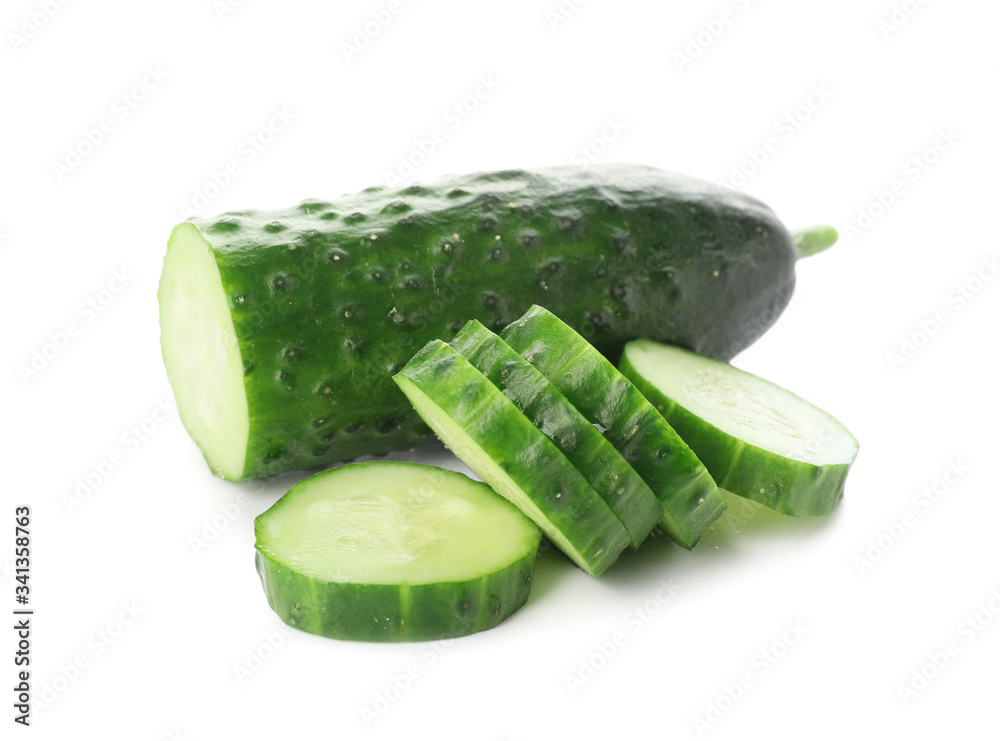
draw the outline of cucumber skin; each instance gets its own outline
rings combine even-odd
[[[503,330],[501,337],[524,356],[593,422],[600,425],[606,437],[650,486],[661,501],[664,513],[659,528],[675,542],[689,550],[695,546],[706,528],[723,514],[727,506],[713,478],[679,434],[668,424],[650,424],[649,417],[661,417],[642,392],[601,355],[588,351],[580,352],[579,338],[568,335],[559,319],[540,307],[533,307],[523,317]],[[609,401],[604,404],[594,402],[602,399]]]
[[[829,514],[842,499],[850,464],[833,464],[820,466],[800,461],[794,461],[747,443],[719,430],[669,399],[665,394],[639,374],[629,362],[627,348],[618,367],[661,413],[694,451],[712,475],[719,487],[791,516],[817,516]],[[759,471],[768,471],[767,475],[759,475]]]
[[[462,175],[397,190],[375,187],[330,203],[309,201],[287,210],[234,212],[214,219],[192,219],[176,228],[196,228],[213,250],[230,304],[244,369],[251,430],[241,480],[420,446],[434,439],[390,379],[417,349],[433,338],[449,339],[470,318],[498,330],[536,303],[547,306],[614,362],[626,341],[644,336],[728,360],[754,341],[782,312],[793,289],[796,254],[791,236],[766,205],[742,193],[688,177],[636,165],[602,165],[585,168],[571,166]]]
[[[256,556],[257,569],[270,607],[288,626],[314,634],[345,640],[380,642],[429,641],[468,635],[495,627],[519,609],[528,599],[536,551],[498,572],[481,578],[463,582],[407,586],[403,592],[399,585],[343,584],[320,584],[291,570],[258,550]],[[380,603],[382,619],[372,619],[372,607]]]
[[[572,559],[582,570],[595,578],[612,566],[629,543],[628,533],[590,484],[550,441],[485,377],[445,342],[436,340],[430,342],[416,354],[397,376],[397,383],[414,385],[445,411],[500,469],[504,471],[534,502],[555,528],[562,528],[563,535],[581,554],[583,562]],[[498,492],[503,494],[490,480],[489,472],[480,469],[472,459],[463,461]],[[464,365],[469,372],[467,378],[479,380],[456,384],[453,367]],[[564,534],[568,528],[588,535],[577,538]],[[495,401],[504,402],[512,414],[496,409]],[[535,520],[536,524],[548,535],[547,524]]]

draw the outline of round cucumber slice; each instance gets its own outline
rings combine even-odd
[[[501,337],[545,376],[590,422],[599,426],[607,439],[651,488],[660,505],[660,529],[679,545],[689,549],[695,545],[707,527],[723,513],[726,505],[710,473],[672,427],[635,386],[583,337],[549,311],[539,306],[534,307],[502,331]]]
[[[471,320],[449,344],[499,388],[535,426],[549,438],[601,496],[629,533],[633,549],[642,543],[661,519],[663,512],[654,494],[642,479],[606,439],[555,387],[550,381],[501,339],[477,321]]]
[[[830,512],[842,498],[847,473],[857,454],[859,444],[849,431],[829,414],[779,386],[725,363],[677,347],[640,339],[626,345],[620,369],[647,396],[702,460],[720,487],[790,515],[822,515]]]
[[[456,472],[416,463],[377,461],[347,465],[312,476],[297,484],[255,521],[258,571],[270,606],[288,625],[312,633],[340,639],[372,641],[408,641],[435,640],[465,635],[494,627],[526,602],[540,535],[537,527],[489,487]]]
[[[442,440],[470,468],[541,527],[550,540],[578,566],[593,577],[602,574],[629,544],[628,532],[596,491],[546,436],[534,426],[498,388],[449,345],[437,339],[425,345],[394,378],[422,418]]]

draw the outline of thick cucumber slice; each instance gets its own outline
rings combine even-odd
[[[549,439],[533,425],[499,389],[449,345],[437,339],[424,346],[394,379],[423,419],[458,457],[496,490],[537,523],[553,543],[588,574],[598,576],[612,564],[630,541],[626,530],[601,497]]]
[[[540,534],[535,525],[487,486],[456,472],[414,463],[380,461],[347,465],[302,480],[255,521],[258,570],[271,608],[290,626],[327,637],[369,641],[409,641],[434,640],[465,635],[494,627],[526,602]]]
[[[846,475],[858,452],[858,443],[848,430],[832,416],[777,385],[727,364],[683,349],[646,340],[627,343],[620,368],[669,421],[702,460],[722,488],[791,515],[822,515],[830,512],[842,498]]]
[[[606,438],[652,489],[661,507],[660,529],[684,548],[693,548],[705,529],[725,510],[725,503],[710,474],[692,451],[642,394],[590,344],[556,316],[542,307],[533,306],[526,314],[502,331],[502,338],[552,382],[557,389],[591,422],[600,426]]]
[[[468,323],[449,344],[501,390],[534,425],[545,434],[598,492],[629,533],[634,549],[646,538],[662,517],[663,512],[654,494],[642,479],[603,436],[555,387],[550,381],[500,338],[474,319]]]

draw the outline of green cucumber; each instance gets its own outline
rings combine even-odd
[[[724,512],[725,502],[710,474],[692,451],[636,387],[579,334],[546,309],[535,306],[503,331],[501,337],[553,383],[556,388],[591,422],[599,426],[607,439],[651,488],[660,503],[660,529],[677,543],[689,549],[695,545],[705,529]]]
[[[195,218],[176,226],[170,237],[159,290],[162,352],[182,421],[216,474],[238,481],[418,446],[434,439],[390,379],[416,350],[435,337],[449,338],[473,317],[496,331],[536,303],[549,307],[615,362],[627,340],[644,337],[678,344],[709,355],[730,359],[774,322],[790,298],[797,255],[792,237],[767,207],[750,196],[707,182],[646,167],[608,164],[458,175],[397,190],[377,186],[333,202],[309,201],[285,210],[232,212],[217,218]]]
[[[858,441],[832,416],[781,387],[723,362],[679,348],[646,340],[627,343],[621,362],[621,370],[649,399],[698,455],[720,487],[789,515],[803,516],[828,514],[841,500],[848,471],[858,452]]]
[[[257,568],[270,606],[286,624],[301,630],[333,638],[367,641],[423,641],[455,637],[493,628],[523,605],[527,598],[540,535],[536,526],[490,488],[459,473],[416,463],[382,461],[352,464],[317,474],[301,481],[255,521]]]
[[[629,535],[611,509],[555,445],[488,379],[448,344],[436,339],[420,350],[394,379],[421,416],[447,446],[479,476],[534,521],[558,548],[589,575],[598,576],[612,565],[629,542]]]
[[[471,320],[449,344],[500,389],[535,426],[545,434],[598,492],[629,533],[633,548],[637,548],[657,524],[663,513],[653,492],[598,430],[555,387],[550,381],[501,339],[477,321]]]

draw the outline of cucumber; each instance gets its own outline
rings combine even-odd
[[[553,383],[556,388],[592,423],[599,425],[606,438],[650,487],[660,502],[660,529],[677,543],[689,549],[694,547],[704,530],[724,512],[725,502],[711,475],[681,438],[635,386],[579,334],[546,309],[534,305],[526,314],[503,330],[501,337]]]
[[[627,343],[621,362],[621,371],[642,391],[698,455],[720,487],[789,515],[804,516],[828,514],[841,500],[848,471],[858,452],[858,441],[834,417],[779,386],[723,362],[679,348],[646,340]]]
[[[418,352],[394,379],[420,415],[448,447],[480,477],[532,519],[564,554],[591,576],[600,576],[630,543],[627,531],[605,502],[548,437],[538,430],[496,386],[447,343],[434,339]]]
[[[459,473],[421,464],[382,461],[352,464],[317,474],[298,483],[255,521],[257,567],[269,605],[286,624],[304,631],[333,638],[366,641],[423,641],[455,637],[493,628],[522,606],[527,599],[540,535],[538,528],[490,488]]]
[[[628,532],[634,549],[652,532],[662,515],[662,510],[652,491],[597,429],[539,372],[501,339],[477,321],[471,320],[449,344],[500,389],[534,425],[546,435],[597,491]]]
[[[627,340],[643,337],[675,343],[712,356],[729,359],[756,339],[777,317],[790,299],[797,253],[792,237],[767,206],[747,195],[711,183],[638,165],[608,165],[491,172],[447,177],[429,185],[414,185],[398,190],[376,187],[331,202],[309,201],[285,210],[232,212],[216,218],[194,218],[175,227],[169,241],[158,294],[163,358],[183,423],[216,473],[233,481],[322,466],[360,456],[412,448],[434,439],[390,379],[431,338],[450,338],[471,318],[497,331],[535,303],[547,306],[615,362]]]

